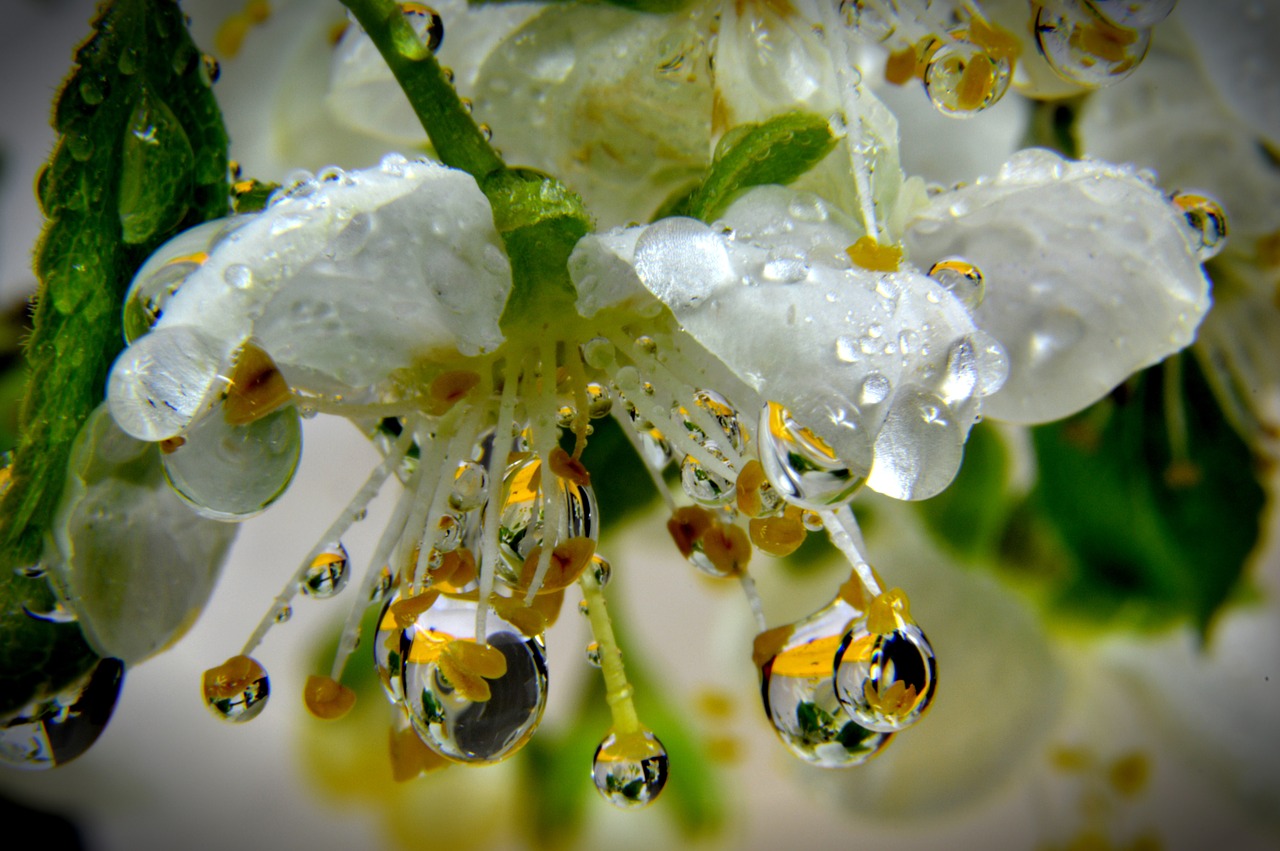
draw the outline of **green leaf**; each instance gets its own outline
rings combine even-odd
[[[964,450],[964,462],[956,478],[948,488],[933,498],[914,504],[924,523],[941,546],[962,558],[973,559],[996,555],[1013,503],[1007,492],[1007,480],[1010,463],[1008,452],[995,428],[988,423],[978,423],[971,431]]]
[[[837,142],[826,120],[811,113],[793,112],[777,116],[763,123],[735,128],[721,140],[713,163],[703,183],[691,196],[685,214],[706,222],[714,221],[739,193],[748,188],[759,185],[790,183],[811,169],[827,155]]]
[[[40,283],[33,331],[26,351],[32,374],[21,412],[21,433],[0,511],[0,617],[0,715],[18,707],[43,689],[58,689],[84,670],[92,656],[76,627],[36,621],[23,615],[23,604],[39,605],[49,595],[45,583],[14,577],[13,567],[37,563],[63,485],[70,446],[86,417],[102,399],[106,372],[121,347],[121,300],[135,271],[152,251],[177,230],[227,214],[227,138],[199,52],[186,33],[184,17],[176,3],[163,0],[118,0],[103,7],[94,23],[95,34],[76,51],[76,66],[58,94],[53,119],[59,138],[48,165],[37,178],[37,194],[47,220],[35,258]]]
[[[1049,600],[1057,610],[1082,620],[1144,628],[1191,620],[1204,634],[1218,611],[1237,588],[1257,540],[1265,498],[1250,451],[1226,421],[1194,357],[1183,354],[1138,375],[1116,393],[1072,419],[1033,430],[1040,478],[1028,504],[1036,519],[1055,534],[1067,554],[1058,572],[1050,578]]]

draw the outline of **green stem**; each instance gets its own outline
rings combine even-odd
[[[431,50],[418,36],[399,4],[393,0],[340,0],[352,13],[382,55],[424,127],[438,156],[444,164],[467,172],[480,181],[488,174],[504,167],[504,163],[473,119]]]

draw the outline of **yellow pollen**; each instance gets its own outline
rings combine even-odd
[[[901,246],[892,245],[881,246],[874,236],[864,235],[845,250],[853,263],[868,271],[887,272],[893,272],[899,269],[903,255]]]
[[[719,720],[724,720],[733,716],[737,707],[736,698],[722,690],[714,688],[705,688],[696,695],[695,704],[702,713],[711,718]]]
[[[983,61],[975,57],[975,61],[970,61],[965,67],[956,92],[957,98],[957,105],[961,110],[970,111],[977,110],[986,104],[995,86],[996,73],[994,65],[989,61]]]
[[[851,573],[850,578],[838,589],[838,596],[852,607],[860,612],[866,611],[867,605],[866,595],[862,581],[856,571]]]
[[[414,625],[419,616],[431,608],[441,594],[435,590],[430,590],[418,595],[402,599],[391,604],[389,612],[398,627],[402,629],[406,629]]]
[[[750,540],[763,551],[776,557],[785,557],[796,551],[807,537],[807,531],[801,521],[792,517],[783,516],[767,518],[754,518],[749,521]]]
[[[223,407],[224,418],[231,425],[246,425],[256,421],[286,404],[292,399],[291,390],[267,353],[254,344],[246,344],[235,362]]]
[[[444,554],[440,566],[435,570],[429,571],[432,587],[444,593],[457,593],[477,577],[477,567],[474,555],[469,548],[460,547],[455,550]]]
[[[767,481],[762,465],[757,459],[751,459],[744,466],[735,484],[737,506],[741,512],[749,517],[758,517],[763,510],[763,502],[760,495],[761,490]]]
[[[752,549],[747,534],[737,525],[716,523],[703,535],[701,541],[704,553],[719,573],[726,577],[737,577],[743,573],[750,560]]]
[[[975,16],[971,22],[968,36],[972,42],[982,48],[997,62],[1003,59],[1008,59],[1012,64],[1021,54],[1021,45],[1017,38],[1010,32],[996,25],[991,24]]]
[[[867,627],[869,632],[875,635],[888,635],[910,621],[909,602],[905,593],[898,587],[874,597],[867,610]]]
[[[696,506],[687,506],[676,509],[667,523],[667,528],[680,553],[687,559],[693,552],[694,547],[715,522],[714,518],[706,509]]]
[[[203,677],[203,689],[207,699],[229,699],[239,694],[255,681],[264,675],[260,665],[252,659],[242,654],[229,658],[222,665],[206,670]]]
[[[525,606],[517,599],[491,595],[490,600],[490,605],[493,611],[501,618],[517,628],[525,637],[533,637],[544,633],[548,625],[546,617],[533,606]],[[542,598],[535,597],[535,601]]]
[[[312,675],[308,677],[304,689],[304,701],[307,708],[314,716],[323,720],[335,720],[343,717],[351,710],[356,701],[356,695],[353,690],[328,677]]]

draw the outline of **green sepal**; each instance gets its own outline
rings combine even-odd
[[[1138,375],[1111,396],[1069,420],[1034,429],[1033,438],[1039,466],[1039,479],[1028,504],[1030,515],[1014,526],[1024,533],[1048,529],[1063,553],[1047,577],[1050,606],[1072,619],[1130,628],[1157,628],[1188,620],[1206,636],[1215,615],[1238,592],[1257,541],[1266,500],[1251,451],[1226,421],[1193,355],[1182,354]],[[1032,546],[1042,560],[1047,546]]]
[[[809,171],[833,149],[837,142],[826,119],[810,113],[790,112],[775,117],[763,123],[735,128],[721,140],[706,178],[690,198],[683,214],[708,222],[714,221],[743,190],[759,185],[790,183]]]
[[[49,599],[45,583],[15,578],[13,568],[37,563],[64,481],[71,444],[87,416],[102,399],[107,370],[121,347],[121,302],[133,274],[150,253],[177,231],[227,213],[227,138],[198,49],[191,42],[180,7],[164,0],[118,0],[103,7],[94,23],[94,35],[76,51],[76,66],[56,98],[53,125],[60,135],[49,163],[37,178],[37,195],[47,220],[36,254],[35,270],[40,281],[33,331],[26,352],[32,373],[20,417],[21,429],[8,488],[0,505],[0,608],[3,612],[0,714],[16,709],[37,694],[61,688],[84,670],[92,657],[74,625],[55,625],[25,617],[22,605],[38,608]]]
[[[502,168],[488,175],[479,185],[493,208],[495,225],[502,238],[511,263],[513,284],[500,323],[504,332],[509,333],[518,328],[550,326],[568,316],[575,315],[576,292],[567,269],[568,258],[578,241],[592,229],[591,219],[580,198],[557,179],[536,170],[524,168]]]

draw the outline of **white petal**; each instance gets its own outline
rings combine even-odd
[[[1119,85],[1099,90],[1085,101],[1076,130],[1084,153],[1113,162],[1129,162],[1154,169],[1161,185],[1168,190],[1196,190],[1212,194],[1225,209],[1233,241],[1239,242],[1280,229],[1280,173],[1258,144],[1255,132],[1226,108],[1197,64],[1185,54],[1185,46],[1168,47],[1170,38],[1158,43],[1131,78]]]
[[[396,372],[436,358],[491,351],[504,341],[498,324],[511,284],[511,271],[487,201],[469,175],[439,166],[389,157],[381,168],[346,174],[334,172],[303,184],[225,237],[169,301],[154,331],[129,347],[113,369],[108,392],[113,411],[123,428],[142,439],[156,440],[178,433],[213,393],[236,348],[252,337],[272,357],[293,390],[357,403],[384,399],[395,390]],[[216,357],[176,347],[165,339],[182,333],[217,347]]]
[[[1182,216],[1161,194],[1129,171],[1102,163],[1066,161],[1046,150],[1027,150],[1012,158],[995,178],[939,195],[909,225],[904,239],[912,261],[924,266],[956,254],[979,266],[986,278],[986,298],[973,315],[978,324],[1002,343],[1010,357],[1009,380],[986,406],[990,416],[1028,424],[1061,418],[1099,399],[1135,370],[1153,364],[1188,344],[1208,306],[1208,284],[1189,242]]]
[[[580,194],[603,226],[621,225],[651,216],[671,194],[688,189],[701,175],[710,155],[709,138],[712,110],[712,87],[707,55],[713,4],[691,4],[683,11],[668,15],[640,13],[605,4],[554,4],[525,24],[482,64],[475,86],[476,113],[492,127],[494,143],[509,161],[551,172]]]
[[[192,625],[208,599],[238,526],[197,518],[169,487],[161,468],[158,448],[125,435],[101,406],[87,421],[73,451],[67,483],[54,523],[55,555],[51,560],[50,574],[93,648],[104,656],[119,658],[130,666],[170,646]]]
[[[1262,0],[1183,0],[1176,12],[1194,42],[1203,67],[1216,86],[1220,95],[1245,122],[1274,146],[1280,146],[1280,59],[1277,55],[1275,41],[1280,29],[1280,5]]]
[[[1003,355],[973,324],[964,307],[936,282],[910,269],[888,274],[868,272],[824,253],[823,241],[835,236],[816,227],[804,232],[823,235],[811,257],[804,243],[788,244],[779,233],[806,224],[793,218],[795,210],[811,210],[814,197],[766,186],[745,194],[726,212],[725,221],[731,228],[741,220],[745,228],[725,233],[688,219],[664,220],[648,227],[636,242],[634,265],[642,284],[667,305],[687,334],[762,398],[788,407],[798,421],[822,437],[851,468],[871,473],[870,486],[896,498],[923,499],[943,489],[955,474],[968,430],[977,414],[978,398],[998,386],[1003,377]],[[748,226],[759,222],[773,222],[756,242]]]
[[[602,234],[588,234],[579,241],[569,259],[568,268],[578,293],[576,305],[580,315],[589,318],[604,310],[618,310],[644,315],[654,315],[662,306],[642,284],[634,269],[634,258],[636,243],[644,228],[634,227],[625,229],[617,228]]]

